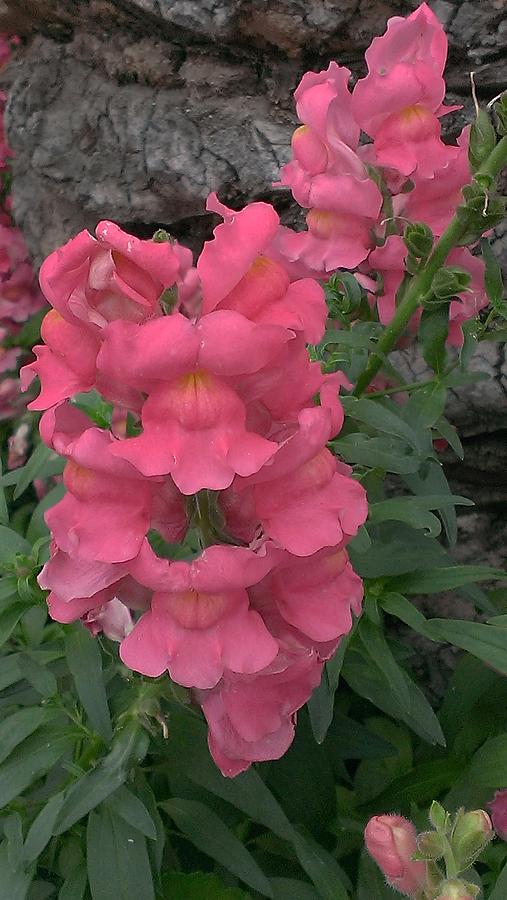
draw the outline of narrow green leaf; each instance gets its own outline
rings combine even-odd
[[[373,663],[381,669],[398,704],[402,708],[410,711],[410,692],[405,673],[400,667],[394,658],[381,629],[364,616],[361,620],[358,630],[358,635]]]
[[[436,380],[435,383],[426,386],[416,390],[412,393],[407,403],[404,407],[404,415],[414,428],[429,428],[442,416],[445,406],[447,392],[444,386]]]
[[[473,756],[469,772],[472,779],[479,784],[489,788],[497,788],[504,787],[507,782],[507,734],[502,734],[488,740],[479,748]]]
[[[2,472],[2,461],[0,457],[0,524],[5,526],[8,525],[9,519],[9,514],[6,500],[5,495],[4,487],[1,480]]]
[[[54,795],[50,799],[39,813],[33,822],[28,832],[23,849],[23,857],[28,862],[35,861],[43,851],[51,839],[55,822],[64,800],[64,792]]]
[[[103,678],[101,653],[97,642],[84,627],[78,625],[68,632],[65,637],[65,646],[67,663],[74,680],[79,698],[86,712],[92,728],[107,742],[111,740],[112,732],[111,720]]]
[[[325,664],[319,686],[314,690],[307,704],[313,733],[317,743],[323,743],[333,718],[335,693],[338,687],[341,670],[349,639],[349,635],[343,637],[337,650],[331,659]]]
[[[311,884],[290,878],[272,878],[271,882],[273,889],[273,894],[274,900],[320,900],[320,895]]]
[[[488,694],[492,695],[499,680],[498,674],[487,667],[478,659],[471,655],[466,654],[459,661],[453,673],[442,703],[439,714],[439,718],[446,736],[448,740],[453,740],[467,722],[474,707],[480,700],[483,695]]]
[[[217,875],[198,872],[187,873],[171,872],[164,875],[162,882],[163,892],[163,900],[247,900],[251,896],[236,888],[227,888]]]
[[[0,563],[8,563],[12,561],[17,553],[29,555],[31,551],[31,545],[17,532],[3,525],[0,525]]]
[[[392,498],[371,504],[369,510],[369,521],[375,524],[385,521],[394,520],[405,522],[415,528],[425,529],[432,536],[439,536],[441,529],[440,520],[429,511],[435,509],[439,510],[446,507],[459,505],[464,506],[474,506],[473,501],[461,496],[449,494],[442,495],[410,496]]]
[[[145,837],[106,808],[97,813],[93,812],[89,816],[87,830],[87,861],[88,877],[92,900],[146,900],[154,900],[155,896]]]
[[[36,479],[40,472],[49,460],[56,457],[55,453],[43,443],[39,443],[24,466],[18,470],[19,475],[14,492],[13,497],[15,501],[30,485],[35,477]]]
[[[148,739],[146,732],[141,731],[137,723],[133,723],[114,738],[111,752],[98,763],[96,767],[82,776],[68,791],[54,830],[55,835],[66,831],[84,816],[113,794],[126,780],[131,767],[142,759],[147,751]],[[142,749],[139,749],[142,742]]]
[[[73,747],[75,740],[74,734],[67,732],[57,732],[48,726],[42,726],[37,732],[26,739],[18,748],[15,754],[11,755],[0,767],[0,808],[2,808],[24,791],[31,784],[52,769],[65,753]]]
[[[507,675],[507,644],[505,628],[498,626],[469,621],[437,619],[427,621],[428,634],[433,640],[447,642],[469,652],[503,675]]]
[[[121,786],[107,800],[107,806],[117,815],[150,839],[156,840],[157,836],[157,831],[154,823],[148,811],[141,800],[126,787]]]
[[[19,660],[20,671],[22,675],[35,689],[43,698],[49,698],[55,696],[58,690],[56,678],[50,670],[45,666],[41,665],[27,653],[21,653]]]
[[[463,460],[464,456],[464,449],[457,431],[445,417],[441,416],[435,423],[435,429],[448,443],[460,460]]]
[[[362,851],[360,859],[357,889],[357,900],[394,900],[395,896],[392,889],[387,885],[384,877],[377,865],[365,850]]]
[[[485,566],[457,565],[441,567],[432,571],[417,571],[393,578],[389,583],[389,590],[400,593],[417,594],[427,594],[447,590],[453,590],[467,584],[505,578],[507,573]]]
[[[38,707],[31,707],[22,709],[3,720],[0,724],[0,764],[10,755],[13,750],[42,725],[47,723],[58,714],[56,711],[45,709]]]
[[[428,459],[418,471],[404,476],[404,481],[412,492],[417,496],[451,495],[451,491],[443,469],[440,463],[434,459]],[[446,506],[440,505],[440,516],[444,525],[449,546],[454,546],[457,538],[457,522],[454,504]]]
[[[489,896],[489,900],[505,900],[505,897],[507,897],[507,862],[503,868],[497,880],[492,892]]]
[[[407,673],[403,673],[408,685],[410,696],[410,705],[409,710],[399,705],[389,687],[389,683],[381,669],[374,664],[370,656],[364,656],[354,647],[347,654],[343,669],[343,677],[355,692],[364,697],[393,718],[402,720],[415,732],[429,743],[445,746],[445,739],[439,722],[431,706],[422,692],[409,677]]]
[[[0,648],[9,639],[15,628],[22,617],[26,613],[28,609],[27,603],[23,601],[17,601],[1,612],[0,613]]]
[[[425,361],[437,374],[443,374],[447,361],[446,343],[449,327],[449,318],[448,305],[444,304],[430,309],[423,310],[418,332],[418,336],[422,346],[422,354]]]
[[[401,439],[405,441],[417,451],[419,447],[419,442],[416,434],[410,426],[392,409],[388,409],[387,402],[394,407],[394,403],[390,401],[379,401],[350,397],[342,397],[342,403],[347,415],[377,430]]]
[[[396,438],[370,437],[361,433],[353,433],[345,436],[331,442],[332,450],[347,462],[377,468],[381,468],[388,472],[404,475],[414,473],[419,469],[421,461],[418,454]]]
[[[25,900],[31,882],[34,874],[26,872],[21,868],[13,867],[8,857],[8,842],[4,840],[0,846],[0,900]]]
[[[409,812],[413,803],[422,806],[427,806],[435,796],[440,795],[457,781],[463,772],[463,765],[461,761],[446,759],[436,759],[420,764],[409,772],[400,776],[390,783],[387,789],[375,798],[375,809],[385,808],[401,810]]]
[[[423,614],[409,601],[403,595],[392,592],[382,596],[380,601],[384,611],[394,616],[406,624],[415,631],[426,636],[427,636],[427,621]]]
[[[295,835],[292,843],[301,865],[309,875],[323,900],[348,900],[349,895],[345,883],[345,875],[332,855],[318,844],[309,836],[301,834],[295,829]]]
[[[160,804],[181,830],[197,848],[218,862],[248,885],[266,897],[274,897],[270,883],[251,855],[230,830],[214,812],[198,801],[182,799],[171,799]]]
[[[80,866],[67,877],[58,894],[58,900],[83,900],[88,881],[86,867]]]
[[[482,256],[485,264],[485,276],[484,278],[487,296],[492,306],[496,308],[503,301],[503,285],[501,268],[498,260],[492,249],[490,242],[487,238],[482,238],[480,243]]]

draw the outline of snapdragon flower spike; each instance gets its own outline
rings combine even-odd
[[[297,711],[309,698],[313,690],[320,681],[323,665],[311,651],[300,653],[280,652],[272,663],[254,676],[240,676],[228,671],[213,690],[196,692],[196,698],[200,703],[209,727],[208,742],[211,755],[223,775],[232,777],[247,769],[254,762],[278,759],[286,752],[294,738]]]
[[[267,556],[259,556],[245,548],[213,546],[206,549],[196,561],[191,563],[178,562],[168,566],[163,589],[153,595],[150,611],[140,619],[129,636],[122,643],[120,652],[123,662],[129,667],[146,675],[158,676],[167,670],[173,680],[187,687],[213,688],[227,670],[243,674],[252,674],[262,669],[274,659],[278,651],[278,645],[265,626],[259,614],[251,608],[246,587],[262,578],[271,563]]]
[[[416,170],[421,176],[431,178],[439,168],[450,166],[458,154],[456,149],[442,144],[439,117],[451,110],[442,106],[445,93],[443,73],[447,54],[447,39],[442,25],[427,5],[425,2],[406,19],[395,17],[389,20],[386,33],[374,39],[365,55],[369,74],[357,82],[352,93],[352,110],[362,130],[373,139],[376,156],[381,165],[393,167],[408,177]]]

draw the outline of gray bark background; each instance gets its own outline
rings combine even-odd
[[[406,14],[419,5],[411,0],[6,0],[3,20],[28,38],[7,71],[9,98],[6,118],[9,142],[15,151],[13,189],[14,214],[37,261],[83,227],[93,228],[99,219],[109,217],[146,238],[161,224],[197,250],[216,218],[203,214],[205,198],[211,189],[233,205],[260,198],[272,200],[287,223],[294,222],[298,212],[287,194],[269,188],[289,154],[290,136],[295,124],[292,93],[303,71],[324,67],[332,57],[362,75],[362,55],[374,35],[383,32],[389,15]],[[471,561],[505,563],[507,478],[507,371],[504,348],[483,343],[472,365],[491,374],[491,379],[451,395],[448,417],[460,428],[466,448],[466,465],[448,465],[454,488],[477,501],[477,510],[460,517],[464,543],[460,554]],[[469,71],[474,69],[478,95],[486,102],[506,87],[507,0],[433,0],[430,4],[447,28],[450,45],[448,73],[449,100],[463,104],[463,110],[446,118],[447,133],[452,138],[472,116]],[[410,352],[400,355],[409,380],[423,373],[420,360]],[[496,251],[507,266],[507,230],[497,232]],[[449,615],[463,615],[463,610],[447,609]]]

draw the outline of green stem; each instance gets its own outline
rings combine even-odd
[[[365,368],[359,376],[353,394],[360,397],[381,367],[385,358],[395,346],[418,307],[421,299],[429,293],[434,276],[445,262],[450,251],[456,246],[467,227],[466,217],[459,219],[456,214],[449,225],[435,245],[433,250],[424,267],[410,282],[404,297],[397,309],[393,318],[383,333]],[[507,136],[504,136],[498,143],[476,174],[476,178],[485,175],[493,177],[499,174],[507,160]]]
[[[402,392],[409,392],[435,383],[436,378],[409,383],[377,391],[368,393],[368,399],[375,399],[375,398]]]

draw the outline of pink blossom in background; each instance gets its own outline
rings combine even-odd
[[[507,840],[507,789],[504,788],[495,792],[493,799],[488,805],[491,815],[493,827],[498,836],[503,840]]]

